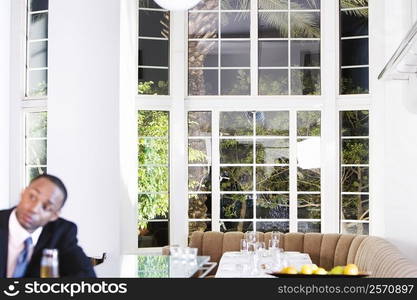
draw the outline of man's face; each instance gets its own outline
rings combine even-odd
[[[59,213],[63,203],[63,194],[55,184],[45,178],[41,178],[31,183],[28,187],[23,190],[20,201],[16,209],[16,216],[19,222],[27,231],[32,232],[38,228],[45,225],[50,222],[55,220],[59,217]]]

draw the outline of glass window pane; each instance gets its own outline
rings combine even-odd
[[[205,1],[200,1],[196,6],[191,9],[192,10],[209,10],[218,9],[218,4],[219,0],[203,0]]]
[[[310,169],[296,168],[298,169],[297,174],[297,190],[300,191],[320,191],[320,169],[316,168],[317,169]]]
[[[30,11],[33,11],[31,12],[37,11],[48,10],[48,8],[49,0],[30,0]]]
[[[155,1],[151,0],[139,0],[139,7],[142,8],[154,8],[161,9],[161,8],[158,4],[157,5]]]
[[[363,9],[359,10],[350,10],[341,12],[341,36],[344,37],[359,36],[368,35],[368,9]]]
[[[211,191],[211,166],[203,167],[189,166],[188,169],[188,189],[191,191]]]
[[[218,62],[218,42],[214,41],[190,41],[189,44],[189,49],[188,47],[189,52],[188,57],[189,67],[217,67],[219,63]]]
[[[47,135],[47,113],[45,112],[32,112],[26,114],[26,137],[33,138],[46,137]]]
[[[192,233],[196,231],[200,231],[203,232],[208,231],[212,231],[212,229],[211,222],[193,221],[192,221],[187,224],[189,224],[188,229],[189,233],[189,237],[191,237]]]
[[[138,116],[138,137],[168,137],[169,131],[169,113],[165,111],[139,111]]]
[[[140,166],[138,170],[138,175],[139,191],[140,193],[153,192],[167,192],[169,184],[169,167],[154,167]]]
[[[250,9],[250,0],[221,0],[221,9],[228,10],[246,10]]]
[[[342,164],[369,164],[369,139],[342,139]]]
[[[30,165],[46,165],[47,163],[47,158],[46,154],[47,146],[47,141],[45,140],[28,140],[27,143],[27,164]]]
[[[256,225],[256,230],[260,232],[266,232],[277,231],[283,233],[288,233],[289,231],[289,222],[257,222]]]
[[[207,70],[195,69],[197,70],[189,69],[189,78],[188,82],[189,90],[189,95],[218,95],[218,70]]]
[[[291,66],[303,67],[320,66],[320,41],[291,41]]]
[[[138,197],[138,203],[139,215],[141,219],[140,221],[159,220],[168,218],[169,204],[169,195],[166,193],[162,193],[158,194],[140,194]]]
[[[221,42],[221,67],[250,67],[250,42],[246,42],[238,41],[234,42],[234,41]]]
[[[27,95],[28,97],[37,96],[45,96],[47,93],[47,70],[38,70],[34,71],[29,71],[28,74],[28,90]]]
[[[168,148],[168,139],[162,138],[164,139],[146,138],[140,138],[139,141],[139,164],[168,164],[168,159],[169,155]]]
[[[40,39],[44,39],[48,38],[48,13],[42,13],[38,14],[33,14],[30,16],[29,33],[28,38],[31,40]]]
[[[29,184],[31,180],[42,174],[44,174],[47,172],[47,168],[45,167],[27,167],[27,184]]]
[[[308,9],[320,9],[320,0],[290,0],[290,5],[291,9],[295,10]]]
[[[226,13],[221,13],[221,38],[250,38],[250,12],[245,13],[241,12],[237,13],[233,12]]]
[[[146,230],[141,230],[138,239],[138,248],[153,247],[161,247],[169,245],[169,222],[165,221],[166,222],[148,222]]]
[[[357,110],[359,111],[343,111],[340,113],[341,123],[341,136],[369,136],[369,111],[363,111]]]
[[[367,223],[347,223],[343,222],[342,225],[342,234],[346,234],[365,235],[369,235],[369,224]]]
[[[289,95],[288,87],[289,89],[288,82],[288,70],[284,69],[285,70],[272,70],[267,69],[263,70],[259,70],[259,95]]]
[[[369,220],[369,195],[342,195],[342,213],[341,220]]]
[[[238,139],[240,140],[230,139],[220,139],[220,163],[225,164],[249,164],[253,163],[253,140],[246,140]]]
[[[291,70],[291,95],[319,95],[321,92],[320,74],[320,70],[313,69],[315,70]]]
[[[168,67],[169,55],[169,41],[163,40],[157,40],[139,39],[139,65],[154,66],[163,66]]]
[[[156,95],[169,95],[169,85],[168,81],[169,71],[168,69],[161,69],[143,68],[139,68],[138,77],[139,82],[138,86],[138,90],[139,94]]]
[[[188,115],[188,135],[191,136],[211,136],[211,112],[203,112],[198,111],[194,112],[189,112]]]
[[[289,164],[289,139],[256,139],[256,164]]]
[[[257,191],[289,191],[289,167],[256,167],[256,187]]]
[[[253,230],[253,223],[251,222],[225,222],[221,221],[220,224],[220,231],[223,232],[233,232],[235,231],[244,232]]]
[[[290,24],[291,28],[291,38],[320,38],[320,12],[301,12],[303,13],[297,12],[298,13],[293,12],[295,13],[291,13],[291,20]]]
[[[253,135],[253,112],[220,112],[220,136],[249,136]]]
[[[189,196],[189,200],[188,217],[191,219],[210,219],[211,217],[211,206],[212,208],[211,199],[211,194],[190,194]]]
[[[253,218],[253,199],[252,195],[227,194],[222,194],[220,201],[220,219],[248,219]]]
[[[321,112],[319,111],[301,111],[297,112],[297,135],[300,136],[320,136],[321,132]]]
[[[256,202],[256,217],[260,219],[289,219],[289,194],[281,194],[277,195],[269,194],[258,194]]]
[[[220,167],[220,191],[251,191],[253,188],[253,167]]]
[[[340,4],[341,8],[350,8],[363,7],[367,7],[368,5],[368,0],[342,0],[344,1],[340,1]]]
[[[368,48],[368,38],[362,39],[356,39],[342,40],[341,43],[342,50],[341,53],[342,63],[341,61],[342,66],[362,65],[366,65],[369,63],[368,56],[369,49]]]
[[[259,41],[259,60],[258,62],[260,67],[283,67],[288,66],[288,41]]]
[[[369,93],[369,67],[361,67],[359,68],[347,68],[341,70],[341,94],[365,94]]]
[[[48,66],[48,42],[33,42],[29,43],[29,68],[44,68]]]
[[[298,200],[298,216],[297,214],[298,219],[320,219],[321,217],[321,198],[320,194],[300,194],[297,196]]]
[[[264,10],[262,9],[269,10],[279,10],[288,9],[288,0],[258,0],[258,6],[259,10]]]
[[[260,12],[258,15],[258,38],[288,38],[288,13],[284,12]]]
[[[188,32],[190,38],[218,38],[218,13],[189,13]]]
[[[188,163],[191,164],[206,164],[211,163],[211,139],[189,139],[188,144]]]
[[[321,223],[319,222],[298,222],[298,232],[307,233],[315,232],[316,233],[320,233],[321,231]]]
[[[250,95],[250,70],[230,70],[221,70],[221,95]]]
[[[169,12],[157,11],[143,10],[139,10],[139,36],[146,37],[169,38],[170,26],[170,16]]]
[[[342,192],[369,192],[369,167],[341,167],[341,180]]]

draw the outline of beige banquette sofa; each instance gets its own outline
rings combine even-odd
[[[397,248],[387,241],[378,237],[358,235],[342,234],[298,233],[287,233],[280,235],[280,247],[287,251],[297,251],[309,254],[313,263],[328,269],[338,265],[345,265],[349,263],[353,263],[357,265],[361,271],[366,271],[371,273],[371,277],[417,277],[417,266],[403,256]],[[198,255],[203,255],[210,256],[210,260],[218,263],[223,253],[227,251],[239,251],[240,247],[240,241],[245,235],[241,232],[229,232],[225,233],[208,231],[210,232],[193,232],[190,238],[189,246],[198,248]],[[271,237],[271,233],[259,233],[259,239],[267,244]],[[215,269],[211,274],[215,274]]]

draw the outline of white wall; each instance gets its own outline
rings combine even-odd
[[[417,235],[415,231],[417,227],[417,197],[416,193],[417,171],[417,114],[409,113],[403,104],[407,91],[408,82],[386,81],[385,98],[385,157],[383,164],[385,171],[385,197],[383,201],[385,212],[385,237],[399,247],[408,257],[417,262]],[[411,27],[413,13],[411,7],[412,1],[408,0],[395,1],[395,9],[392,9],[393,1],[386,0],[385,29],[386,33],[385,38],[386,60],[387,62],[405,35]]]
[[[0,153],[0,209],[7,208],[9,205],[9,145],[9,117],[10,113],[9,106],[10,98],[9,87],[10,70],[9,66],[10,58],[10,44],[11,0],[2,0],[0,3],[0,77]]]
[[[68,186],[69,198],[63,212],[63,216],[76,222],[79,228],[79,241],[88,255],[97,256],[104,252],[108,252],[108,259],[98,270],[100,276],[118,276],[120,249],[120,204],[122,191],[119,155],[119,116],[120,20],[120,0],[75,0],[69,1],[49,0],[49,51],[48,130],[48,172],[60,176]]]

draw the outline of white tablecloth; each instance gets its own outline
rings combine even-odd
[[[275,277],[266,273],[274,271],[279,271],[282,267],[272,255],[265,257],[258,258],[257,265],[261,267],[255,268],[254,255],[242,254],[239,252],[225,252],[220,260],[217,272],[215,276],[217,278],[230,278],[253,277]],[[292,266],[299,270],[303,264],[313,264],[308,254],[296,252],[285,252],[280,255],[285,255],[288,266]],[[263,269],[266,265],[267,270]]]

